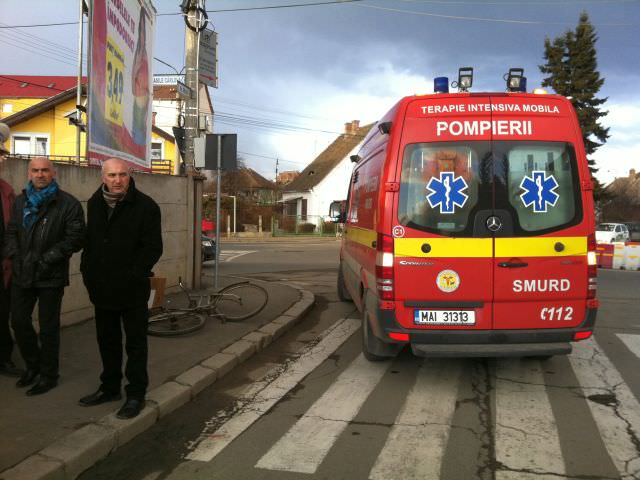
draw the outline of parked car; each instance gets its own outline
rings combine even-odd
[[[215,259],[216,253],[216,244],[215,239],[204,235],[202,235],[202,261],[206,261]]]
[[[597,242],[601,243],[624,242],[629,241],[629,231],[626,225],[621,223],[602,223],[597,225],[595,234]]]
[[[629,231],[630,241],[639,241],[640,243],[640,222],[626,222],[625,224],[627,227]]]

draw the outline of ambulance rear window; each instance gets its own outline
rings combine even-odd
[[[574,223],[581,218],[580,193],[575,156],[570,145],[562,142],[493,142],[496,180],[500,183],[496,186],[496,203],[502,203],[502,187],[506,184],[507,207],[515,210],[516,216],[514,228],[516,233],[521,230],[522,234],[552,230]]]
[[[402,169],[398,216],[399,222],[408,227],[444,234],[455,234],[470,230],[473,219],[469,216],[481,199],[489,197],[481,192],[491,187],[491,171],[481,167],[486,161],[490,151],[490,142],[443,142],[441,143],[422,143],[407,145],[405,149]]]

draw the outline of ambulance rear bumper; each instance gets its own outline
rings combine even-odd
[[[420,357],[507,357],[540,356],[562,355],[571,353],[572,348],[569,343],[530,343],[508,344],[418,344],[412,343],[411,346],[413,354]]]
[[[584,320],[580,325],[572,328],[538,329],[484,330],[450,330],[438,329],[428,330],[422,329],[418,330],[399,328],[391,312],[381,315],[381,330],[385,332],[386,341],[389,342],[389,332],[407,333],[414,354],[418,356],[439,357],[482,357],[511,356],[540,356],[570,354],[572,349],[571,345],[577,332],[593,332],[597,314],[597,309],[588,309]]]

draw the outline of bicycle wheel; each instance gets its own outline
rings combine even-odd
[[[214,298],[214,310],[226,320],[233,321],[237,321],[246,319],[260,312],[266,305],[268,298],[268,293],[263,287],[253,284],[247,282],[230,285],[222,289]]]
[[[148,324],[148,333],[151,335],[165,337],[176,336],[190,333],[199,330],[204,326],[205,320],[205,316],[201,314],[189,311],[172,310],[163,312],[149,317]]]

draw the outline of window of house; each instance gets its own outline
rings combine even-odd
[[[151,159],[156,160],[162,159],[163,155],[162,151],[163,143],[161,142],[152,142],[151,145]]]
[[[50,148],[49,147],[49,135],[39,134],[18,134],[12,136],[13,149],[13,153],[19,155],[49,155]]]

